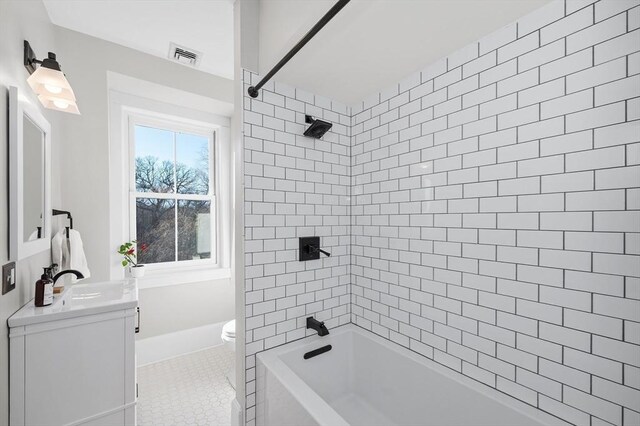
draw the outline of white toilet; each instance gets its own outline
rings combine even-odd
[[[223,327],[221,336],[222,340],[225,344],[231,351],[235,353],[235,323],[236,325],[235,319],[226,323]],[[227,374],[227,378],[229,382],[234,389],[236,388],[236,380],[235,361],[230,370]]]

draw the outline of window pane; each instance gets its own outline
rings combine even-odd
[[[207,259],[211,258],[211,226],[210,201],[202,201],[180,200],[178,206],[178,260]]]
[[[164,193],[173,192],[174,184],[174,133],[170,131],[135,125],[135,174],[136,190],[140,192],[149,192]]]
[[[147,264],[154,263],[171,262],[175,261],[175,200],[169,200],[150,198],[137,198],[136,203],[136,224],[137,234],[136,239],[139,247],[143,244],[148,246],[146,251],[138,253],[140,263]]]
[[[181,133],[176,133],[176,168],[177,192],[181,194],[193,194],[204,195],[208,194],[209,186],[209,163],[210,159],[209,144],[209,139],[205,137],[196,135]]]

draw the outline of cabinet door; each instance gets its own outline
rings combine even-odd
[[[65,424],[75,422],[124,405],[125,373],[125,317],[95,321],[28,335],[25,342],[26,373],[25,382],[25,423],[29,425],[50,424]]]

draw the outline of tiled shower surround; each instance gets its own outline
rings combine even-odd
[[[640,416],[640,2],[619,0],[583,1],[556,1],[348,109],[300,90],[270,85],[256,102],[245,96],[247,307],[247,421],[253,424],[254,353],[305,336],[304,317],[315,313],[331,327],[349,321],[573,424],[587,425],[639,425]],[[312,262],[296,263],[297,237],[316,234],[336,257]],[[303,137],[305,112],[335,122],[333,131],[317,142]]]
[[[255,353],[310,335],[305,328],[307,315],[325,321],[329,329],[350,322],[350,166],[351,162],[350,115],[347,107],[327,99],[271,82],[260,90],[259,98],[244,97],[245,237],[245,264],[247,421],[250,425],[255,417]],[[322,248],[332,256],[303,262],[298,262],[299,236],[320,236]],[[304,137],[305,113],[332,122],[333,128],[320,141]],[[245,94],[252,77],[257,84],[257,76],[245,72]]]

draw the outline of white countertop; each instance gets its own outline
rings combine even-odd
[[[9,327],[15,327],[64,319],[131,308],[135,308],[138,304],[138,294],[137,283],[135,279],[128,280],[68,285],[62,293],[54,296],[54,300],[51,305],[43,307],[35,307],[33,299],[14,314],[8,320]]]

